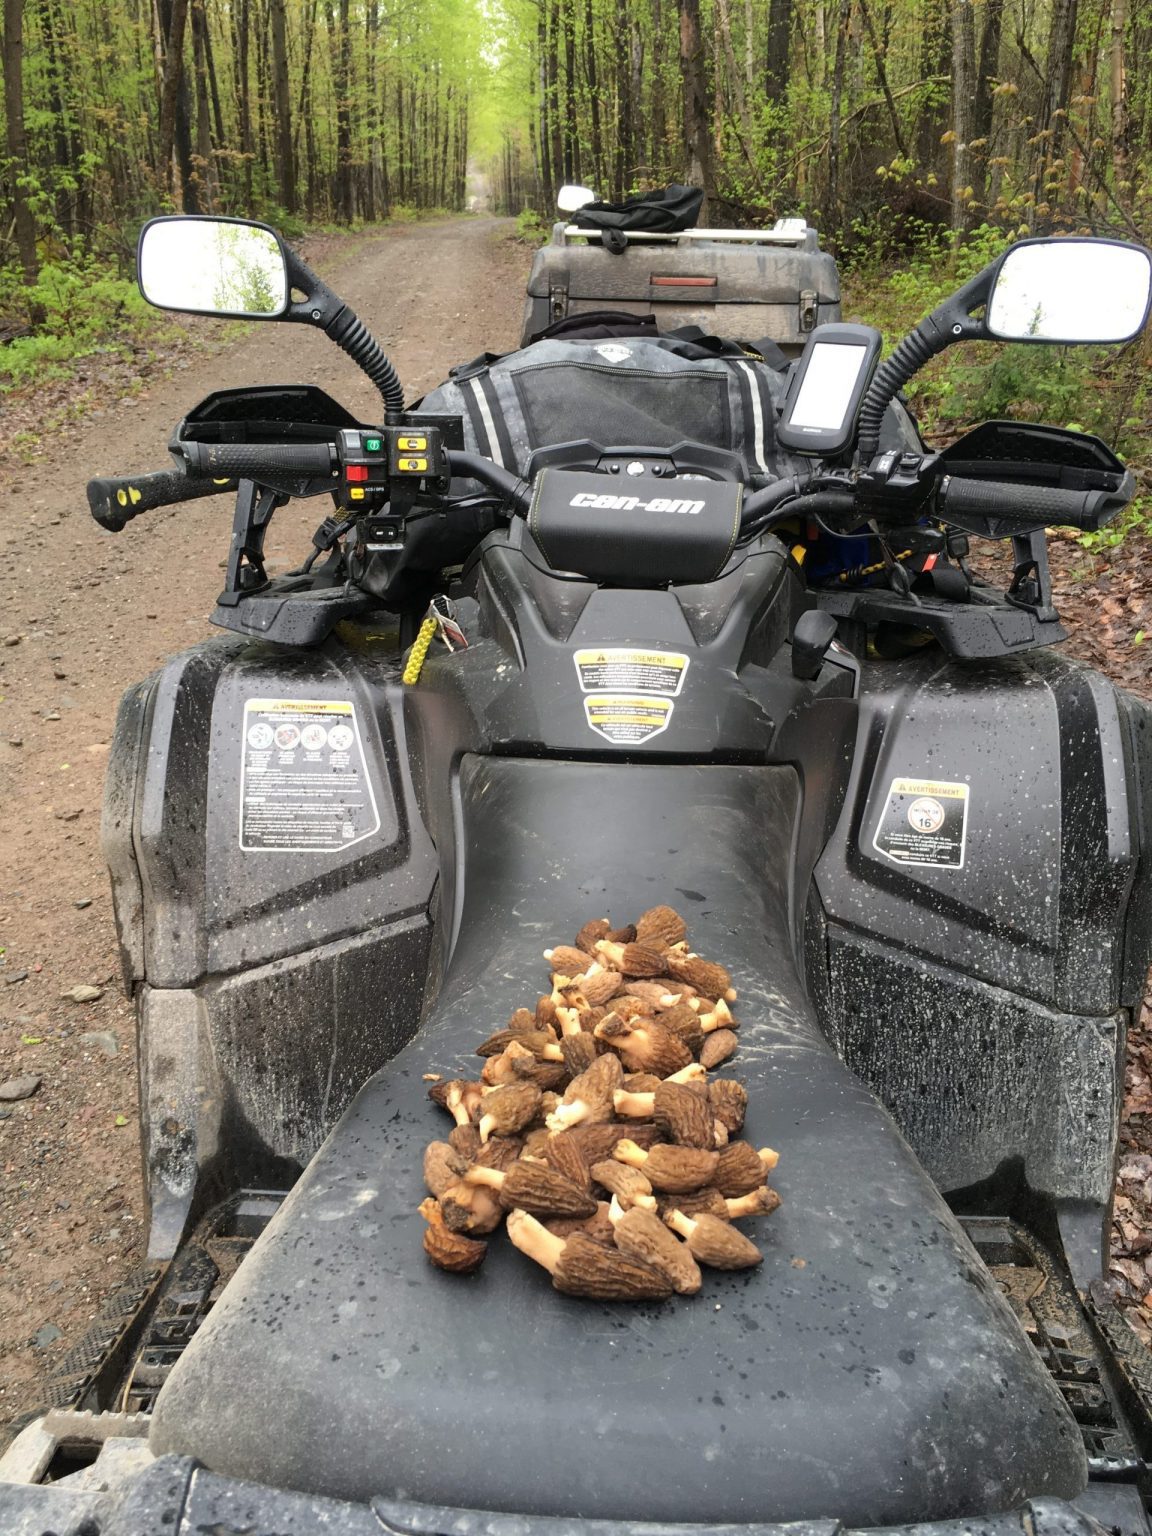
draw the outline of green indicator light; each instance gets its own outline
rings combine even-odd
[[[366,436],[363,440],[364,449],[369,452],[377,452],[381,451],[382,445],[382,441],[380,437],[376,436]]]

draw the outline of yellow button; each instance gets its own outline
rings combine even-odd
[[[427,471],[429,461],[425,458],[400,458],[398,462],[398,469],[402,472],[422,473]]]
[[[398,448],[402,451],[426,451],[428,445],[426,436],[410,436],[398,438]]]
[[[355,486],[349,490],[350,499],[359,501],[365,499],[365,491],[363,487]]]

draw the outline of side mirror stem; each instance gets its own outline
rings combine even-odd
[[[295,288],[306,295],[303,300],[291,300],[283,318],[290,321],[312,325],[324,331],[370,378],[381,394],[387,417],[402,412],[404,405],[403,388],[394,366],[355,312],[326,285],[291,248],[283,243],[290,293]]]
[[[859,419],[858,445],[861,464],[870,463],[877,453],[884,414],[900,390],[929,359],[956,342],[982,338],[986,333],[982,322],[972,320],[970,311],[986,303],[999,262],[999,258],[987,266],[915,327],[879,367],[862,402]]]

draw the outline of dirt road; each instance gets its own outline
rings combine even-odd
[[[111,904],[98,841],[102,783],[115,708],[123,690],[169,655],[205,637],[229,541],[230,499],[217,498],[143,516],[117,537],[102,532],[89,517],[83,487],[91,474],[146,471],[166,464],[165,442],[179,417],[210,389],[277,380],[318,383],[365,420],[379,419],[379,398],[354,365],[317,331],[260,325],[213,357],[180,357],[170,377],[58,434],[49,453],[30,468],[0,472],[0,950],[0,1083],[28,1075],[41,1080],[31,1097],[0,1104],[0,1426],[36,1402],[37,1375],[83,1333],[100,1302],[141,1256],[142,1234],[135,1123],[135,1043],[131,1007],[121,994]],[[410,399],[439,381],[453,363],[516,344],[529,251],[508,241],[510,221],[475,219],[406,226],[312,243],[307,256],[371,327],[395,362]],[[299,558],[321,513],[314,502],[273,528],[268,548],[284,569]],[[78,986],[101,990],[95,1001],[75,1002],[61,996]]]

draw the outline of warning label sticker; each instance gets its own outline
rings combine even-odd
[[[573,653],[582,692],[615,691],[638,692],[676,696],[680,694],[689,664],[689,657],[685,654],[630,648],[585,648]]]
[[[348,847],[376,833],[381,823],[364,756],[354,705],[349,701],[305,701],[281,699],[249,699],[244,706],[240,806],[240,846],[243,851],[332,851]]]
[[[588,726],[613,744],[634,744],[644,742],[667,729],[675,707],[670,699],[628,694],[600,694],[585,698],[584,705]]]
[[[894,862],[905,865],[963,869],[964,862],[969,793],[968,784],[923,779],[893,778],[873,840],[875,849]]]

